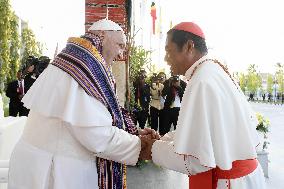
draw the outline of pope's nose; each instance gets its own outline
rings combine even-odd
[[[125,53],[121,52],[117,55],[116,59],[118,60],[122,60],[124,58],[124,54]]]
[[[123,53],[120,53],[118,56],[119,59],[123,59],[124,55],[123,57]]]

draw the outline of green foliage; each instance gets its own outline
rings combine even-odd
[[[4,113],[4,117],[10,116],[9,115],[9,98],[4,94],[2,94],[3,107]],[[1,96],[1,92],[0,94]]]
[[[257,72],[257,66],[254,64],[250,64],[247,71],[248,72],[247,74],[241,73],[238,74],[238,78],[240,87],[243,92],[246,92],[246,90],[251,93],[256,93],[256,91],[260,88],[262,88],[262,80],[260,76]]]
[[[135,104],[134,95],[134,89],[133,84],[135,80],[138,76],[141,69],[150,65],[151,63],[150,54],[151,56],[151,51],[147,50],[146,50],[141,46],[136,46],[138,47],[132,46],[134,47],[130,47],[129,52],[129,68],[130,72],[129,75],[129,79],[130,87],[129,85],[130,93],[130,98],[129,107],[128,105],[129,110],[133,110],[134,107],[138,105]]]
[[[0,92],[4,90],[4,84],[9,76],[9,72],[10,52],[10,47],[9,40],[11,36],[11,31],[10,22],[11,12],[10,1],[8,0],[0,0]]]
[[[8,82],[16,78],[16,74],[19,69],[20,65],[20,51],[21,45],[20,45],[19,28],[19,20],[15,13],[12,13],[10,22],[11,30],[10,50],[10,66],[9,64],[10,70],[8,80]]]
[[[248,91],[252,93],[256,93],[257,89],[261,87],[262,86],[262,82],[261,78],[257,73],[256,69],[256,65],[254,64],[250,64],[252,65],[249,65],[247,77],[247,87]]]
[[[37,43],[35,35],[31,29],[27,27],[22,30],[22,35],[21,37],[23,49],[24,50],[22,62],[25,62],[26,58],[30,56],[34,56],[38,57],[42,55],[42,49],[43,49],[42,45],[38,42]]]
[[[23,47],[24,53],[22,62],[24,62],[26,57],[30,55],[37,56],[41,56],[43,47],[39,42],[36,41],[34,33],[29,28],[23,29],[22,34],[22,41],[19,35],[19,19],[11,9],[10,0],[0,0],[0,92],[3,92],[6,83],[16,78],[16,74],[20,66],[20,54],[21,44]]]
[[[237,74],[239,82],[240,88],[244,93],[246,89],[248,91],[246,92],[255,93],[259,88],[261,91],[261,93],[267,93],[265,92],[272,94],[273,92],[273,86],[275,82],[278,84],[278,95],[280,92],[280,96],[284,91],[284,64],[282,63],[276,63],[275,68],[276,66],[276,69],[275,74],[269,74],[268,73],[267,78],[261,78],[257,71],[257,66],[254,64],[249,65],[248,69],[247,70],[247,74],[241,73]],[[262,79],[264,79],[265,80],[267,85],[265,89],[262,88]]]
[[[258,119],[258,124],[256,130],[265,134],[267,134],[269,131],[270,122],[268,118],[265,118],[262,114],[258,113],[256,113],[257,121]]]
[[[145,67],[149,66],[151,63],[150,54],[151,56],[151,52],[152,51],[146,50],[141,46],[137,46],[139,47],[134,47],[130,48],[130,61],[129,59],[130,65],[130,82],[133,83],[135,79],[138,75],[140,70]]]
[[[272,95],[273,88],[273,84],[274,80],[273,82],[273,77],[270,73],[267,77],[267,89],[266,89],[268,93],[271,93]]]
[[[148,160],[140,160],[136,163],[136,167],[140,169],[140,170],[144,168],[149,162]]]
[[[279,86],[279,93],[283,93],[284,91],[284,65],[280,63],[277,63],[276,66],[276,70],[275,77],[277,82]]]
[[[239,76],[238,80],[239,78],[239,84],[242,91],[245,92],[246,84],[246,78],[245,74],[241,73],[240,72]]]
[[[256,115],[258,122],[258,126],[257,124],[256,130],[263,134],[264,138],[264,142],[262,148],[263,150],[267,149],[269,142],[267,141],[268,137],[267,135],[269,131],[270,123],[269,119],[264,117],[262,114],[258,113],[256,113]]]

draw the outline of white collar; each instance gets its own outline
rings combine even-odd
[[[209,58],[209,56],[207,55],[202,56],[200,59],[199,59],[186,71],[185,76],[187,80],[189,80],[192,73],[195,67],[199,65],[198,64],[204,60]]]

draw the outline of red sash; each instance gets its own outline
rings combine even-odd
[[[189,177],[189,189],[216,189],[217,185],[218,179],[234,179],[242,177],[247,175],[251,173],[256,169],[258,165],[258,161],[255,159],[251,159],[253,160],[240,160],[234,161],[232,165],[232,169],[228,170],[222,170],[218,167],[202,173],[195,175]],[[228,183],[228,188],[230,189],[230,180]]]

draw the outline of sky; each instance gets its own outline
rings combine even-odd
[[[249,64],[256,64],[260,72],[269,72],[273,73],[275,70],[275,65],[277,62],[284,63],[284,50],[283,46],[284,42],[284,24],[283,20],[284,16],[283,5],[284,2],[280,0],[233,0],[199,0],[193,1],[185,0],[179,1],[182,3],[174,3],[170,6],[175,10],[179,10],[178,14],[174,14],[174,20],[178,22],[183,21],[193,21],[200,25],[203,29],[206,36],[209,47],[213,49],[216,53],[223,58],[231,69],[235,71],[245,71]]]
[[[29,27],[33,30],[37,38],[40,42],[44,43],[47,48],[44,53],[52,59],[58,42],[59,51],[65,46],[68,37],[73,36],[79,36],[83,34],[85,29],[84,27],[85,15],[85,1],[83,0],[11,0],[12,7],[13,9],[19,17],[28,22]]]
[[[284,54],[283,50],[284,38],[284,26],[283,17],[284,19],[283,3],[279,0],[214,0],[167,0],[168,8],[171,12],[170,16],[175,24],[181,21],[194,21],[203,28],[209,48],[228,64],[229,68],[233,71],[245,71],[249,64],[257,64],[259,72],[269,72],[273,73],[277,62],[284,63]],[[84,10],[85,0],[11,0],[13,9],[23,19],[27,21],[36,34],[38,39],[46,44],[47,50],[45,54],[52,58],[57,44],[59,44],[59,49],[63,48],[69,36],[78,36],[84,33]]]

